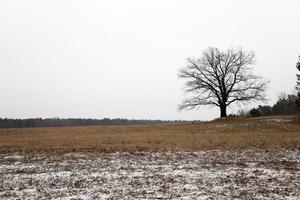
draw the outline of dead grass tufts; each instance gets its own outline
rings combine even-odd
[[[220,119],[209,122],[200,122],[188,124],[166,125],[136,126],[104,126],[82,127],[52,128],[3,129],[0,129],[0,152],[29,151],[92,151],[107,152],[126,151],[130,152],[137,151],[157,151],[188,150],[238,149],[261,148],[272,148],[276,147],[294,149],[300,149],[300,122],[299,117],[265,117],[261,118],[238,118]]]

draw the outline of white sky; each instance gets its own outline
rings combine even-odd
[[[219,116],[219,109],[210,107],[192,111],[176,111],[183,98],[183,81],[177,78],[178,70],[185,65],[186,58],[199,55],[209,45],[223,49],[238,47],[255,51],[257,58],[256,72],[271,81],[268,92],[269,104],[274,103],[280,92],[293,93],[295,84],[295,66],[300,50],[300,0],[294,0],[169,0],[112,0],[108,1],[92,0],[81,1],[77,0],[0,0],[0,117],[18,118],[39,117],[83,117],[99,118],[108,117],[160,119],[211,119]]]

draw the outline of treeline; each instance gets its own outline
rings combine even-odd
[[[41,127],[57,127],[80,126],[99,126],[112,125],[110,126],[117,125],[145,125],[164,124],[168,124],[183,123],[187,121],[176,120],[174,121],[168,120],[169,121],[161,120],[139,120],[117,119],[111,119],[107,118],[101,119],[93,119],[71,118],[67,119],[55,118],[48,118],[44,119],[40,118],[20,119],[14,119],[0,118],[0,128],[18,128]]]
[[[272,116],[270,115],[291,115],[300,114],[300,93],[297,97],[297,95],[290,94],[292,95],[281,94],[279,97],[278,101],[272,106],[268,105],[263,105],[265,106],[260,105],[257,107],[253,108],[248,111],[240,110],[237,114],[238,116],[249,117]]]

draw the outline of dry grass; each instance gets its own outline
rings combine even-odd
[[[21,151],[47,151],[52,150],[75,151],[103,151],[107,152],[120,151],[133,151],[140,150],[144,151],[153,150],[193,150],[222,149],[265,148],[271,148],[275,147],[286,148],[300,148],[300,120],[296,117],[263,117],[265,118],[216,120],[211,122],[175,125],[128,126],[67,127],[65,128],[38,128],[16,129],[0,129],[0,151],[4,152]]]

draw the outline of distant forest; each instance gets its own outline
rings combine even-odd
[[[59,127],[82,126],[100,126],[111,125],[109,126],[118,125],[148,125],[171,124],[184,123],[189,121],[174,120],[176,121],[167,120],[169,121],[161,120],[140,120],[118,119],[111,119],[107,118],[101,119],[93,119],[71,118],[67,119],[55,118],[48,118],[44,119],[40,118],[20,119],[14,119],[0,118],[0,128],[18,128],[41,127]]]
[[[300,114],[300,93],[296,95],[292,94],[287,95],[283,92],[279,97],[276,103],[272,106],[268,105],[263,105],[265,106],[259,105],[258,107],[250,109],[249,111],[240,110],[236,115],[238,116],[247,117],[258,117],[262,116],[281,115],[295,115]]]

